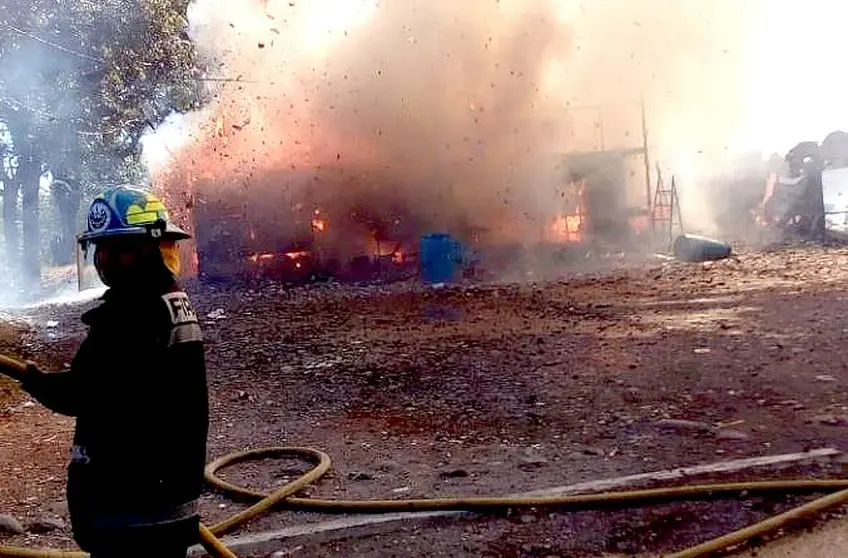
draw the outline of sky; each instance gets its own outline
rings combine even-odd
[[[749,32],[751,56],[746,87],[747,112],[738,142],[740,147],[759,148],[768,153],[773,152],[783,153],[801,141],[820,141],[829,133],[839,129],[848,131],[848,73],[845,69],[846,55],[845,41],[848,30],[848,3],[837,0],[770,0],[759,5],[760,18]]]

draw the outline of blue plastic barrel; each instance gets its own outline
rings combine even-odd
[[[455,279],[457,268],[456,248],[457,244],[449,234],[438,233],[421,236],[420,260],[422,281],[429,284],[450,282]]]

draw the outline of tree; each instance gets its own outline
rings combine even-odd
[[[53,201],[58,223],[57,229],[51,240],[51,252],[53,265],[59,266],[72,264],[75,247],[75,241],[77,222],[76,217],[79,213],[82,195],[79,182],[70,179],[53,179],[51,183],[51,197]]]
[[[17,259],[20,254],[20,241],[17,228],[17,206],[19,189],[17,183],[13,181],[14,175],[11,158],[13,154],[9,138],[8,128],[0,122],[0,167],[3,171],[0,175],[0,181],[3,185],[3,211],[2,215],[3,221],[3,236],[5,245],[3,267],[6,269],[19,268],[19,263]],[[11,285],[7,279],[5,283],[7,290]]]
[[[41,178],[46,172],[69,185],[78,185],[81,192],[99,190],[106,184],[142,180],[145,174],[140,163],[140,139],[146,131],[155,128],[170,112],[197,109],[205,100],[202,64],[186,33],[188,0],[0,0],[0,118],[10,135],[10,175],[4,178],[4,221],[11,252],[15,252],[15,234],[11,229],[18,194],[22,197],[24,215],[23,241],[27,284],[37,283],[41,256],[38,205]],[[78,211],[78,204],[62,203],[62,211]],[[65,250],[71,249],[65,229],[62,242]]]

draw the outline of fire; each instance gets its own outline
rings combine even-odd
[[[558,240],[569,242],[580,242],[582,239],[582,227],[585,221],[584,215],[578,214],[566,214],[555,219],[552,227],[552,231]]]
[[[320,217],[321,213],[319,209],[315,209],[313,219],[311,223],[312,230],[316,232],[323,232],[326,228],[327,224],[326,220],[325,220]]]
[[[224,136],[224,128],[225,124],[223,115],[219,115],[215,122],[214,132],[214,136],[219,138]]]
[[[377,232],[374,231],[368,240],[367,249],[373,258],[384,261],[389,260],[395,264],[402,264],[407,260],[407,256],[404,250],[402,243],[396,240],[392,240],[386,239],[378,240]]]
[[[637,234],[646,232],[650,228],[651,224],[651,220],[649,215],[636,215],[629,218],[629,223],[632,230]]]
[[[298,269],[302,268],[303,264],[300,260],[309,256],[311,252],[302,250],[300,251],[291,251],[279,254],[279,255],[273,252],[264,252],[254,253],[246,257],[248,261],[254,264],[258,264],[271,261],[288,259],[294,261],[294,267]]]
[[[248,260],[254,263],[257,263],[261,261],[266,261],[275,259],[275,254],[271,252],[263,252],[261,253],[255,253],[248,256]]]
[[[751,211],[757,226],[764,227],[769,226],[771,219],[767,208],[770,201],[774,195],[778,179],[777,174],[775,173],[771,173],[766,180],[766,188],[763,198],[756,208]]]
[[[260,252],[249,255],[247,259],[253,263],[268,261],[277,259],[277,254],[270,252]],[[280,254],[280,258],[285,258],[293,260],[297,260],[309,256],[310,252],[306,251],[291,251]],[[296,267],[300,267],[299,263]]]

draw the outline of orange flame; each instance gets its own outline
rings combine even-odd
[[[642,233],[647,231],[650,227],[651,220],[649,215],[637,215],[630,217],[629,222],[632,230],[636,233]]]
[[[582,239],[582,226],[585,220],[583,215],[577,214],[566,214],[555,219],[552,227],[552,231],[558,240],[569,242],[580,242]]]
[[[303,264],[299,260],[305,257],[309,256],[310,252],[306,251],[292,251],[279,254],[279,258],[286,258],[295,261],[295,268],[301,268]],[[260,252],[251,254],[247,258],[247,260],[254,264],[258,264],[258,263],[277,259],[278,255],[272,252]]]
[[[257,263],[261,261],[266,261],[274,259],[275,254],[271,252],[263,252],[261,253],[256,253],[249,255],[247,259],[253,263]]]
[[[757,226],[762,227],[767,227],[770,223],[770,217],[767,208],[769,202],[774,195],[777,184],[778,178],[776,173],[770,173],[766,181],[766,186],[764,195],[758,206],[751,211]]]

